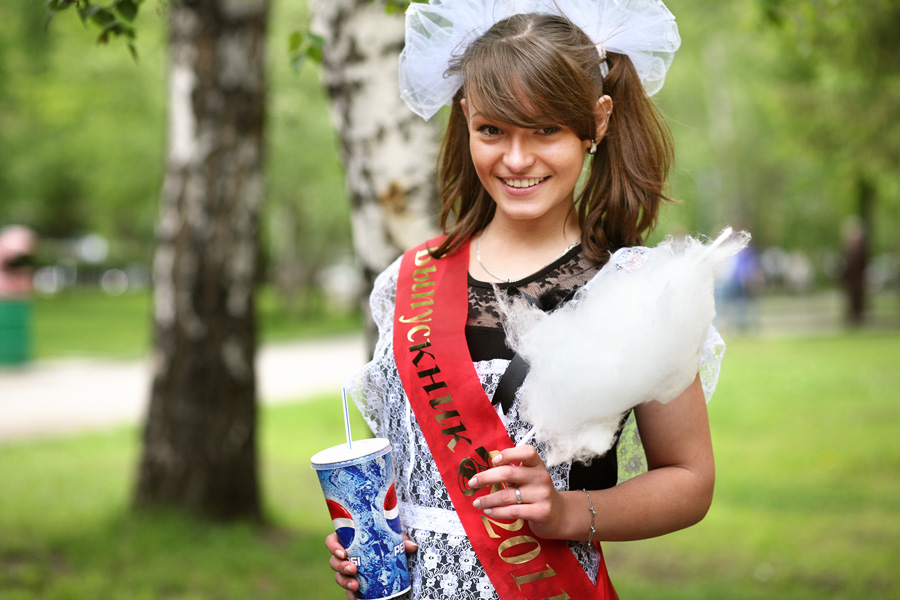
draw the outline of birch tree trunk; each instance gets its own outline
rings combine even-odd
[[[135,499],[136,507],[167,505],[219,519],[260,518],[256,452],[255,347],[254,290],[258,275],[258,220],[263,197],[263,153],[265,94],[265,40],[269,0],[182,0],[169,7],[170,59],[169,145],[154,267],[155,301],[155,340],[154,375]]]
[[[367,284],[364,288],[366,298],[376,276],[404,250],[423,241],[437,232],[436,217],[439,211],[435,171],[439,144],[437,126],[424,121],[407,108],[399,96],[398,61],[404,40],[404,19],[402,14],[388,14],[383,4],[369,0],[311,0],[312,28],[325,39],[323,63],[323,81],[330,99],[332,117],[339,136],[346,173],[346,184],[352,204],[352,223],[355,252]]]

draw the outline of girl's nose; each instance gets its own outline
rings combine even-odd
[[[511,172],[521,172],[526,170],[535,162],[535,157],[528,141],[521,136],[514,135],[510,137],[508,146],[504,155],[504,164]]]

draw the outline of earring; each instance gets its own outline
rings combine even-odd
[[[596,153],[597,147],[597,143],[596,141],[592,139],[591,142],[591,146],[589,150],[588,151],[589,154],[593,155]]]

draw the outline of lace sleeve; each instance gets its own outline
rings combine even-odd
[[[703,345],[701,351],[699,371],[703,390],[707,403],[711,400],[717,385],[722,363],[726,349],[725,343],[718,331],[713,325],[710,326]]]
[[[370,298],[371,313],[378,330],[378,336],[372,360],[347,380],[345,386],[348,396],[356,405],[368,425],[376,436],[385,437],[386,411],[385,399],[396,378],[393,366],[393,321],[397,282],[401,258],[400,257],[376,278]]]

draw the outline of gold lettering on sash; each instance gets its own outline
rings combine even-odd
[[[496,526],[504,530],[512,532],[520,530],[525,524],[524,520],[520,518],[510,523],[505,523],[495,519],[485,516],[481,517],[484,526],[490,537],[496,539],[502,538],[494,529],[493,526]]]
[[[534,582],[552,577],[556,575],[556,573],[549,564],[545,564],[545,570],[538,572],[519,576],[513,575],[513,579],[519,589],[521,589],[522,585]]]
[[[419,366],[419,363],[425,355],[430,356],[434,362],[435,358],[433,354],[429,352],[425,352],[424,349],[431,346],[431,340],[426,340],[425,342],[411,346],[409,347],[409,351],[417,353],[413,360],[413,365],[417,367]]]
[[[430,337],[431,333],[431,327],[427,325],[416,325],[410,329],[407,333],[407,340],[414,343],[413,336],[420,331],[423,331],[423,337]]]
[[[415,255],[414,260],[415,265],[420,267],[425,265],[433,259],[430,253],[427,249],[423,249],[417,251]]]
[[[426,292],[415,293],[411,295],[413,299],[419,299],[422,301],[409,303],[411,308],[417,308],[422,306],[433,305],[435,300],[429,296],[434,296],[434,290],[430,290]]]
[[[467,430],[463,424],[457,425],[459,426],[441,430],[442,435],[446,436],[451,435],[452,439],[447,442],[447,447],[451,452],[455,451],[456,446],[460,440],[465,440],[471,446],[471,439],[460,435],[460,433]]]
[[[499,455],[499,451],[487,451],[483,446],[475,449],[476,457],[466,457],[461,460],[458,466],[458,481],[460,489],[464,495],[471,496],[478,491],[469,487],[468,481],[478,473],[493,467],[492,460],[494,456]],[[500,484],[496,484],[492,486],[491,493],[499,491],[505,487]]]
[[[436,265],[431,265],[431,266],[414,270],[412,276],[414,282],[422,282],[426,281],[430,278],[430,274],[436,272],[437,268]]]
[[[433,309],[429,308],[422,313],[411,317],[401,316],[399,320],[401,323],[406,324],[422,322],[431,322],[431,317],[429,316],[433,313]]]
[[[526,563],[538,556],[541,550],[541,545],[534,537],[526,535],[518,535],[505,540],[498,545],[498,554],[503,561],[508,563],[517,565]],[[509,556],[504,555],[504,551],[525,544],[535,544],[534,548],[526,552]]]
[[[434,368],[418,371],[417,374],[420,379],[429,378],[432,383],[424,385],[423,388],[428,394],[435,390],[448,387],[447,386],[446,382],[436,380],[434,375],[438,375],[441,372],[439,367],[435,366]]]
[[[450,395],[446,395],[439,398],[431,399],[429,400],[429,404],[433,409],[440,405],[448,403],[453,401],[453,399]]]
[[[439,424],[443,425],[445,420],[455,417],[459,417],[459,412],[455,410],[451,410],[449,411],[444,411],[437,414],[436,419]]]

